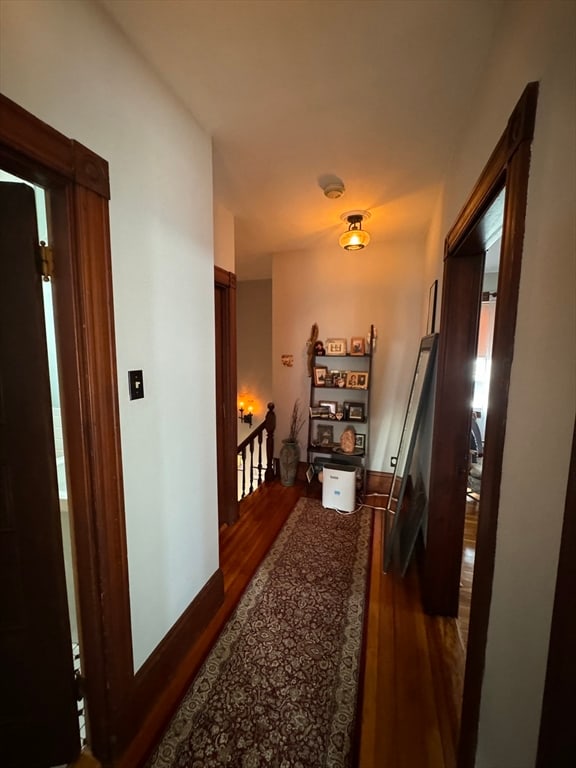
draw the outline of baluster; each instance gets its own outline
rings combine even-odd
[[[252,493],[254,489],[253,483],[254,467],[254,443],[252,440],[249,445],[250,451],[250,486],[249,493]]]
[[[274,460],[274,435],[276,424],[276,416],[274,410],[274,403],[270,402],[268,405],[268,409],[265,420],[265,427],[267,435],[266,440],[266,458],[267,464],[265,474],[265,481],[272,481],[275,476],[274,468],[273,464]]]
[[[257,479],[257,485],[259,486],[262,481],[262,472],[263,468],[262,463],[262,447],[263,439],[261,431],[258,435],[258,461],[257,468],[258,472]]]
[[[244,446],[241,451],[242,467],[242,473],[241,494],[241,498],[244,498],[246,489],[246,450]]]

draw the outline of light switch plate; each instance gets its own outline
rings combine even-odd
[[[129,380],[129,391],[131,400],[140,399],[144,397],[143,376],[143,370],[133,370],[128,372]]]

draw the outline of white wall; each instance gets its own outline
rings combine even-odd
[[[214,201],[214,259],[215,265],[229,272],[235,273],[235,226],[234,217],[219,201]]]
[[[239,397],[243,395],[246,409],[250,403],[253,407],[254,424],[259,424],[266,416],[268,402],[273,401],[272,378],[272,280],[254,280],[252,281],[239,281],[237,285],[237,389]],[[249,434],[250,428],[238,420],[238,438],[239,442]]]
[[[304,408],[308,408],[310,379],[307,374],[306,344],[314,321],[319,325],[319,339],[366,336],[372,323],[377,329],[378,335],[372,370],[370,425],[370,454],[367,466],[374,471],[391,472],[390,457],[396,455],[421,336],[425,333],[425,319],[422,315],[423,272],[425,245],[423,240],[381,243],[373,242],[364,251],[353,253],[342,250],[335,241],[333,248],[323,251],[304,251],[275,255],[273,260],[273,385],[278,421],[276,449],[287,435],[290,415],[295,398],[299,398]],[[291,368],[281,365],[282,354],[294,355],[294,364]],[[299,437],[302,448],[306,445],[306,426]]]
[[[44,121],[105,157],[110,162],[112,259],[131,607],[135,664],[138,668],[218,567],[213,321],[213,269],[214,263],[212,223],[212,178],[210,141],[185,109],[172,97],[95,3],[80,1],[23,2],[1,3],[0,83],[3,93]],[[127,370],[143,368],[145,399],[132,402],[128,399]]]
[[[439,232],[444,239],[505,127],[508,118],[528,81],[541,81],[529,185],[527,217],[514,356],[511,381],[497,537],[496,559],[476,762],[477,768],[532,768],[535,762],[553,597],[575,409],[576,375],[576,313],[574,297],[576,284],[575,178],[576,158],[576,5],[572,2],[505,2],[501,24],[470,122],[446,186]],[[437,237],[435,246],[428,242],[428,265],[433,252],[440,270],[443,241]]]

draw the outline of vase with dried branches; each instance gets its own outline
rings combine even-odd
[[[289,433],[288,438],[282,440],[282,446],[279,453],[279,459],[280,477],[282,485],[287,486],[293,486],[295,482],[300,456],[300,446],[298,440],[299,434],[306,420],[301,413],[299,400],[297,399],[294,404],[291,415],[289,427]]]

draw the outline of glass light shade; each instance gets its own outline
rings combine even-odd
[[[362,249],[368,245],[370,241],[370,236],[367,231],[359,229],[349,229],[339,237],[339,243],[342,248],[348,250],[358,250]]]

